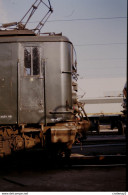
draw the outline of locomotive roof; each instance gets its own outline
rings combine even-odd
[[[46,36],[36,35],[33,31],[29,30],[0,30],[0,41],[1,43],[16,42],[30,42],[28,41],[33,42],[70,42],[68,38],[64,36],[60,35],[52,34],[54,35],[44,35]]]

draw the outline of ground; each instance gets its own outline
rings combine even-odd
[[[3,173],[0,177],[0,191],[125,191],[126,189],[126,168],[122,166],[117,166],[103,167],[105,166],[99,167],[95,167],[92,166],[88,167],[76,167],[59,169],[45,170],[44,167],[41,171],[41,166],[39,169],[31,170],[24,170],[15,171],[4,174]]]

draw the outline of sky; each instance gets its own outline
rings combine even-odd
[[[47,22],[42,29],[42,33],[49,32],[53,32],[58,33],[62,32],[63,35],[68,37],[69,39],[74,45],[77,55],[78,70],[79,78],[122,78],[126,78],[126,69],[127,59],[126,55],[127,41],[127,0],[50,0],[51,4],[54,11]],[[0,23],[14,22],[18,22],[24,15],[30,7],[36,0],[0,0]],[[27,27],[32,28],[36,27],[38,21],[42,19],[43,14],[45,11],[44,7],[40,6],[31,19]]]

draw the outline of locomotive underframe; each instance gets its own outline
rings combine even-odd
[[[26,127],[23,123],[20,127],[12,126],[1,126],[0,129],[0,157],[5,157],[3,156],[9,155],[13,152],[20,150],[24,150],[29,149],[35,147],[39,147],[43,149],[48,148],[52,149],[55,145],[59,146],[56,151],[56,154],[61,154],[61,153],[71,149],[72,145],[75,141],[77,133],[82,134],[81,135],[85,133],[85,128],[86,130],[90,128],[90,123],[86,120],[83,121],[59,123],[52,126],[48,126],[44,127],[44,125],[40,123],[40,129],[38,126],[37,128],[33,127]]]

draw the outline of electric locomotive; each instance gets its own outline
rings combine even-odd
[[[53,144],[59,144],[59,151],[61,148],[70,149],[75,140],[76,134],[84,132],[89,129],[90,123],[87,119],[83,121],[82,110],[80,112],[80,106],[77,101],[76,90],[77,92],[77,84],[73,79],[77,77],[77,72],[76,63],[73,62],[74,59],[73,54],[73,45],[67,38],[61,35],[54,35],[42,36],[34,34],[31,30],[12,30],[8,31],[0,31],[0,156],[10,154],[12,150],[14,151],[26,148],[31,148],[37,145],[45,146],[46,147]]]
[[[77,135],[85,137],[86,132],[90,127],[90,122],[83,108],[83,105],[78,102],[76,93],[77,89],[77,64],[74,55],[74,48],[72,43],[65,37],[61,34],[49,33],[48,35],[44,35],[34,32],[41,29],[43,25],[41,20],[35,31],[31,30],[26,29],[26,23],[24,26],[21,21],[19,23],[3,24],[0,32],[0,157],[11,154],[14,151],[22,150],[32,148],[37,146],[45,149],[49,148],[50,152],[54,150],[56,154],[64,152],[70,154],[70,150],[74,142]],[[32,14],[42,1],[36,0],[29,11],[31,11],[29,18],[33,15]],[[6,29],[6,27],[16,25],[16,28],[10,29]],[[49,12],[53,12],[49,1]]]

